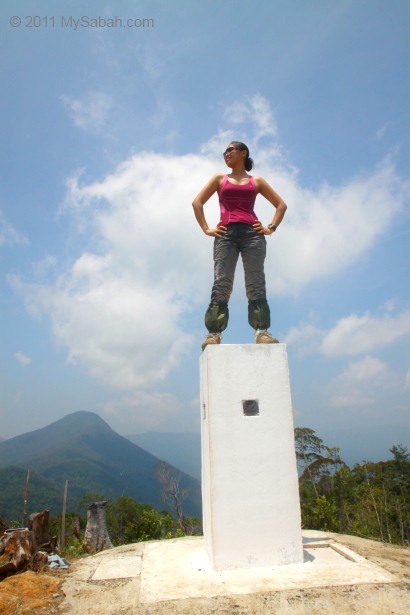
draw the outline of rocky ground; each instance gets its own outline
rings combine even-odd
[[[190,599],[149,604],[137,604],[138,581],[133,579],[87,582],[96,566],[92,557],[75,561],[68,571],[52,571],[42,574],[27,572],[7,579],[0,583],[0,612],[5,615],[85,615],[89,614],[108,615],[167,615],[171,614],[186,615],[269,615],[316,615],[333,614],[344,615],[357,613],[369,615],[398,614],[403,615],[410,612],[410,548],[398,547],[360,538],[336,534],[328,534],[339,542],[398,577],[398,584],[360,585],[274,592],[225,597]]]

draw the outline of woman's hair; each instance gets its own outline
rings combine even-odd
[[[247,156],[245,160],[245,169],[247,172],[251,171],[254,165],[254,162],[252,158],[250,158],[249,151],[248,147],[243,143],[241,142],[236,141],[232,141],[231,144],[238,149],[242,151],[246,150],[247,152]]]

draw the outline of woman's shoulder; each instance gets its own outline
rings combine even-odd
[[[208,181],[205,187],[208,191],[210,189],[219,190],[219,187],[222,185],[224,177],[225,177],[223,173],[218,173],[214,175],[208,180]]]
[[[217,173],[212,177],[211,182],[212,182],[219,187],[221,187],[227,175],[221,172],[219,173]]]
[[[211,177],[209,181],[212,182],[221,182],[226,176],[227,175],[221,172],[222,173],[217,173]]]
[[[259,188],[262,186],[266,186],[267,185],[267,181],[261,176],[254,175],[253,178],[254,182],[256,187]]]

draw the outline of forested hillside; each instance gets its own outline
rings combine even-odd
[[[383,462],[364,462],[349,468],[340,457],[339,448],[326,446],[313,430],[306,428],[295,428],[296,451],[300,473],[300,495],[303,526],[310,529],[325,530],[377,539],[387,542],[406,545],[410,544],[410,455],[406,447],[395,444],[390,450],[393,459]]]
[[[187,474],[199,480],[201,479],[201,437],[200,433],[173,433],[151,432],[146,432],[141,434],[129,435],[124,436],[132,442],[162,460],[178,468]]]
[[[159,459],[116,433],[94,413],[80,412],[68,416],[45,428],[0,443],[0,515],[9,521],[21,521],[27,469],[31,470],[27,513],[36,512],[47,507],[55,517],[60,514],[65,480],[69,480],[68,512],[85,514],[78,502],[90,491],[100,498],[111,500],[114,511],[118,507],[132,510],[136,506],[146,505],[159,511],[166,508],[174,513],[171,500],[164,501],[164,484],[169,487],[175,480],[184,515],[201,516],[200,482],[165,464],[160,464]],[[299,471],[299,484],[303,527],[355,535],[403,545],[410,544],[410,456],[406,447],[399,445],[391,446],[391,459],[383,462],[364,462],[351,468],[341,459],[339,448],[326,445],[312,429],[297,427],[295,431],[295,445]],[[144,523],[153,513],[145,511]],[[162,531],[166,531],[162,517]]]
[[[160,460],[115,432],[96,414],[88,412],[76,412],[44,428],[5,441],[0,444],[0,515],[7,520],[21,519],[25,486],[25,473],[31,469],[28,504],[28,514],[38,511],[38,506],[52,508],[52,514],[58,514],[61,505],[65,481],[69,480],[67,511],[76,511],[79,500],[88,492],[98,493],[107,499],[114,500],[124,495],[160,510],[167,507],[161,495],[162,486],[155,473]],[[180,484],[186,494],[184,506],[187,515],[201,516],[201,501],[200,482],[191,477],[181,473]],[[54,508],[60,492],[58,510]]]

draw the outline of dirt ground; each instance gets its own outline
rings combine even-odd
[[[16,615],[47,614],[58,613],[57,608],[63,597],[61,590],[62,580],[60,576],[51,572],[43,573],[36,573],[32,571],[26,571],[26,572],[9,577],[3,580],[0,584],[0,613],[3,615]]]
[[[91,614],[106,615],[167,615],[171,614],[182,615],[307,615],[350,615],[356,613],[371,615],[397,614],[404,615],[410,612],[410,549],[346,535],[328,534],[360,555],[377,564],[397,577],[398,584],[360,585],[281,591],[266,593],[160,602],[153,604],[138,604],[136,598],[138,591],[138,580],[124,579],[89,583],[88,579],[95,567],[95,559],[87,558],[74,562],[69,571],[61,570],[38,574],[27,572],[9,578],[0,583],[0,613],[7,615],[83,615]],[[128,547],[119,547],[124,551]]]

